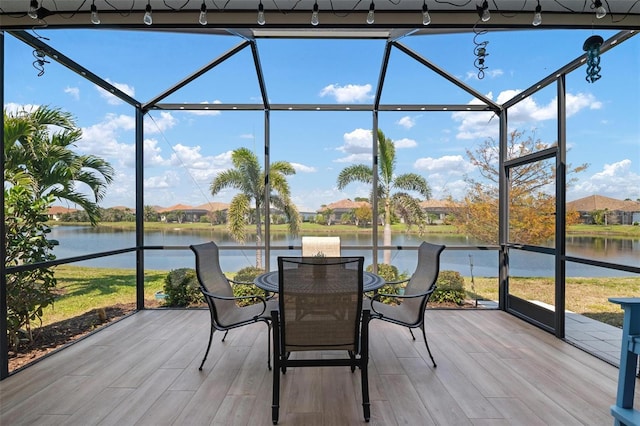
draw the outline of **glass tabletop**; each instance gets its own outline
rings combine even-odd
[[[278,271],[272,271],[260,275],[254,279],[254,284],[261,289],[273,293],[277,293],[279,290],[279,282]],[[385,285],[385,280],[378,275],[370,272],[364,271],[363,274],[363,292],[375,291]]]

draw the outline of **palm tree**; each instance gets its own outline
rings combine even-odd
[[[392,214],[396,214],[403,219],[408,226],[415,224],[421,228],[427,223],[427,216],[420,206],[420,199],[414,197],[407,191],[416,192],[427,200],[431,197],[431,190],[426,180],[423,176],[413,173],[406,173],[395,177],[394,172],[396,163],[395,152],[395,147],[392,140],[386,137],[379,128],[377,134],[379,157],[379,176],[377,194],[378,199],[384,210],[384,222],[383,245],[387,246],[391,245],[391,224]],[[340,173],[337,180],[337,187],[342,191],[349,183],[358,182],[373,184],[373,168],[366,165],[353,165],[345,168]],[[384,263],[391,264],[391,254],[389,250],[384,251]]]
[[[29,112],[10,114],[4,111],[5,174],[4,181],[14,185],[22,185],[29,188],[36,200],[50,194],[57,199],[64,199],[80,206],[87,214],[91,223],[95,225],[100,217],[98,204],[103,198],[107,187],[113,180],[114,170],[107,161],[93,155],[80,155],[71,150],[82,137],[81,129],[77,128],[71,115],[58,109],[54,109],[44,106]],[[84,189],[90,191],[91,197],[80,191]],[[61,130],[52,131],[53,127]]]
[[[261,216],[265,190],[265,173],[260,166],[257,156],[247,148],[240,148],[232,152],[232,163],[234,167],[223,172],[216,176],[210,186],[211,193],[215,197],[223,188],[233,188],[240,191],[231,201],[227,214],[229,231],[236,241],[245,242],[247,235],[247,225],[253,221],[256,226],[256,245],[260,247],[262,243],[262,225]],[[279,161],[270,164],[269,182],[274,193],[271,193],[269,199],[272,206],[284,212],[288,222],[289,231],[294,237],[298,234],[300,219],[297,209],[290,199],[290,188],[285,176],[296,174],[295,170],[289,162]],[[259,248],[256,253],[256,267],[262,269],[262,252]]]

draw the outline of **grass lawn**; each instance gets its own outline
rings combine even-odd
[[[637,297],[640,292],[640,278],[634,277],[625,277],[605,278],[566,278],[566,309],[618,327],[622,326],[623,312],[619,305],[613,304],[607,300],[611,297]],[[546,277],[534,278],[510,277],[510,293],[518,297],[528,300],[535,300],[554,305],[554,280]],[[498,285],[497,278],[474,278],[475,284],[475,293],[471,291],[471,282],[469,278],[465,278],[465,288],[471,300],[476,293],[480,298],[498,301]]]
[[[76,316],[96,308],[100,308],[118,304],[136,303],[135,270],[83,267],[62,265],[55,268],[55,275],[58,281],[57,290],[58,295],[53,306],[45,308],[43,318],[43,325],[47,325],[58,321]],[[156,305],[154,293],[163,289],[164,281],[167,271],[147,271],[145,278],[145,300],[152,306]]]
[[[54,305],[44,310],[43,326],[82,314],[93,309],[115,305],[135,303],[135,271],[128,269],[116,269],[81,267],[63,265],[56,268],[55,273],[58,280],[58,296]],[[566,289],[566,309],[620,327],[623,313],[619,306],[608,302],[608,297],[630,297],[640,295],[640,278],[568,278]],[[553,280],[549,278],[529,278],[511,277],[510,285],[512,294],[527,300],[536,300],[553,305]],[[480,299],[498,300],[498,278],[484,278],[474,277],[473,287],[469,277],[465,277],[465,288],[468,298],[473,300],[477,294]],[[163,289],[164,281],[167,271],[147,271],[145,279],[145,298],[147,306],[158,306],[153,293]]]

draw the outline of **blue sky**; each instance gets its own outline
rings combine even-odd
[[[584,66],[567,77],[567,105],[568,161],[574,165],[588,163],[589,167],[568,190],[568,200],[596,194],[619,198],[640,199],[640,40],[637,36],[601,56],[602,78],[593,84],[586,83]],[[197,205],[209,201],[229,202],[235,191],[224,191],[213,199],[208,190],[212,178],[230,166],[230,151],[243,146],[254,149],[262,161],[264,130],[263,112],[232,111],[218,112],[152,111],[145,119],[145,204],[168,206],[178,203]],[[76,149],[106,158],[115,167],[117,176],[102,206],[134,205],[134,109],[56,63],[45,64],[45,74],[38,78],[32,50],[11,36],[5,34],[5,107],[12,111],[34,105],[48,105],[72,112],[85,135]],[[149,32],[39,30],[55,48],[140,101],[148,101],[241,42],[240,38],[166,34]],[[370,134],[373,115],[369,112],[305,112],[273,111],[270,116],[271,159],[290,161],[298,171],[290,180],[293,198],[301,211],[311,211],[339,199],[368,195],[369,187],[353,183],[341,192],[336,189],[336,176],[346,165],[371,162]],[[384,40],[290,40],[264,39],[257,42],[271,103],[370,103],[376,91],[384,45]],[[460,34],[405,38],[400,42],[500,104],[582,54],[582,44],[592,31],[542,31],[490,32],[479,38],[488,41],[485,77],[479,80],[473,64],[473,34]],[[465,153],[489,137],[497,138],[498,120],[487,113],[455,112],[397,112],[379,114],[379,126],[397,145],[397,173],[414,172],[424,176],[432,188],[434,198],[461,198],[465,192],[464,177],[476,175]],[[473,103],[471,96],[398,50],[393,51],[383,90],[382,103]],[[224,103],[256,103],[261,97],[248,48],[169,97],[165,102]],[[520,103],[509,112],[510,126],[552,144],[556,138],[556,88],[551,86]],[[606,39],[615,32],[598,31]]]

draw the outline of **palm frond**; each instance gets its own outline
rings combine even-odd
[[[337,186],[339,190],[343,189],[349,184],[353,182],[359,182],[367,184],[371,184],[373,180],[373,172],[371,167],[361,164],[345,167],[339,174],[337,180]]]
[[[248,219],[251,209],[250,205],[251,201],[250,197],[243,193],[239,193],[231,201],[227,215],[228,225],[229,232],[236,241],[243,243],[246,241],[246,226],[248,223]]]
[[[427,200],[431,197],[431,190],[425,178],[422,176],[415,173],[407,173],[396,177],[394,180],[394,186],[400,189],[407,191],[413,191],[418,193]]]

